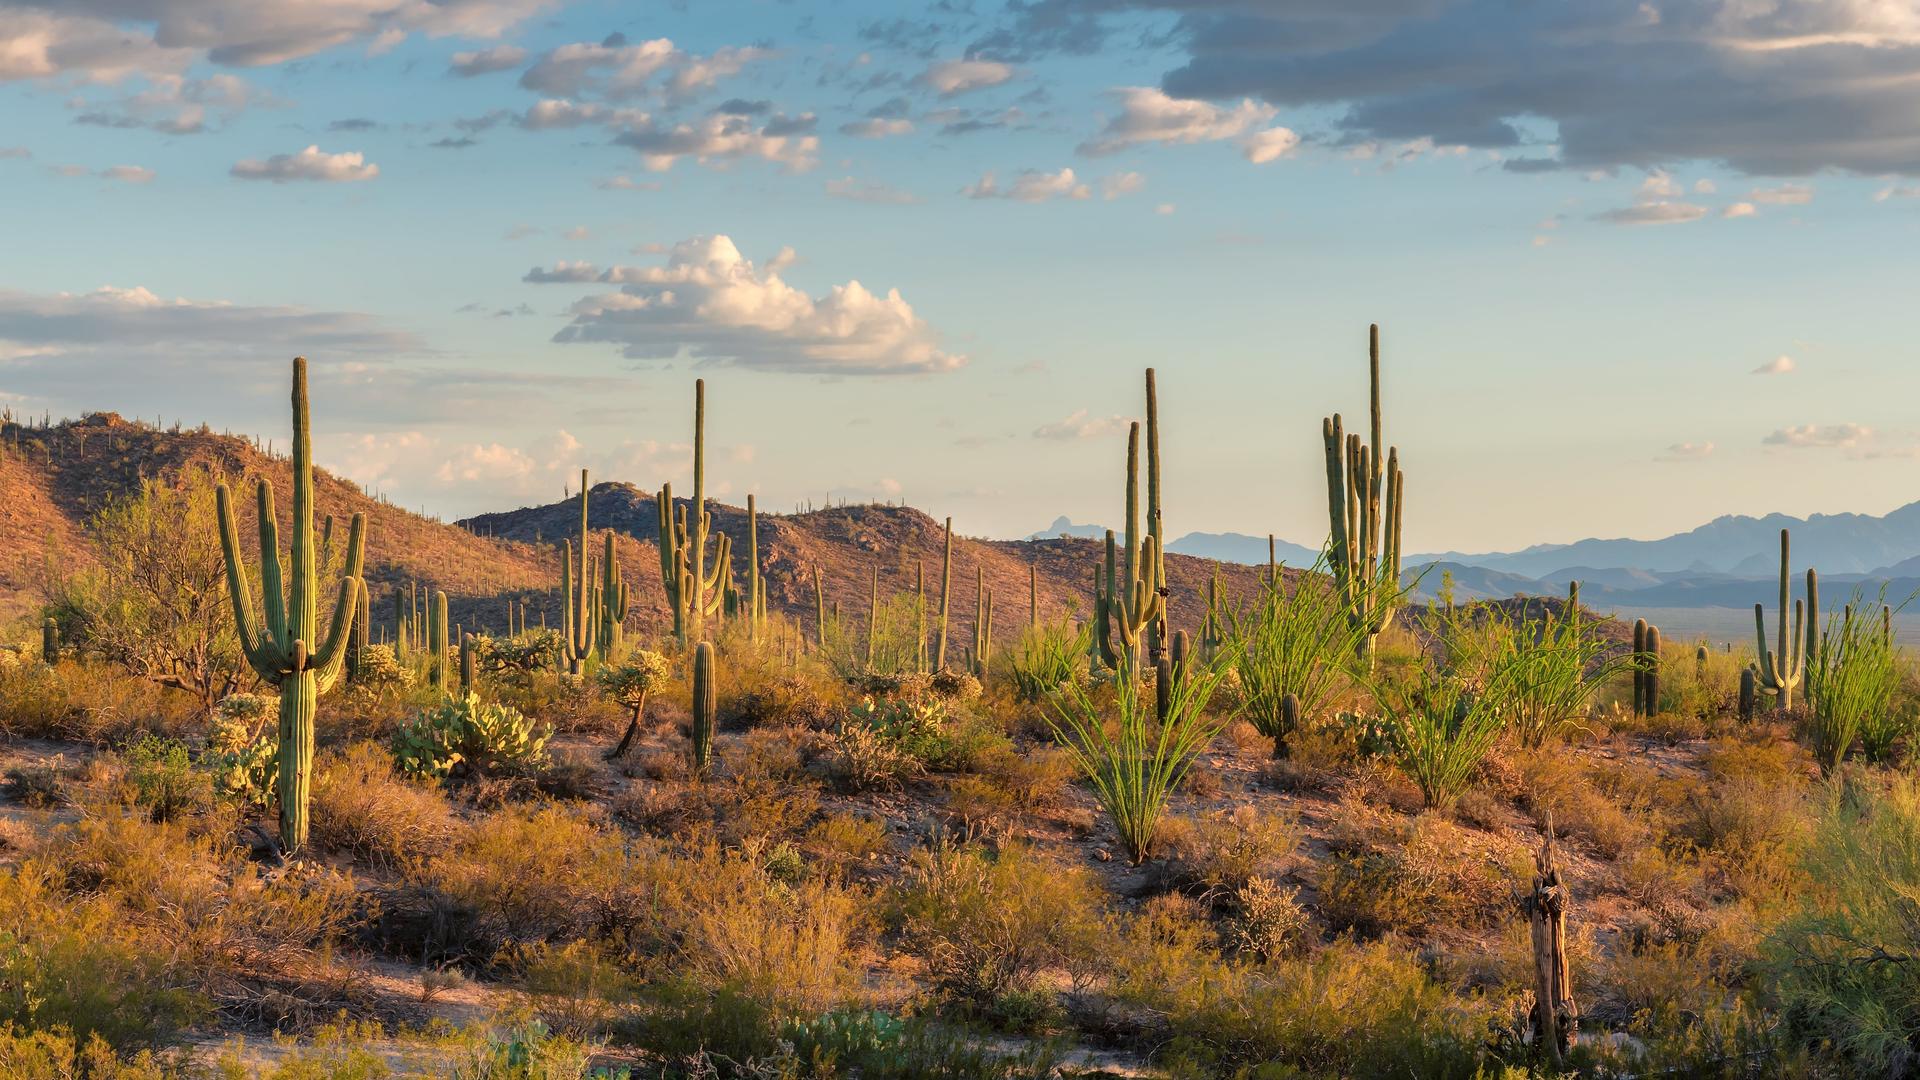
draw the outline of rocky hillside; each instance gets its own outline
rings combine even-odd
[[[249,491],[259,476],[274,482],[283,530],[290,521],[290,462],[241,439],[202,429],[162,430],[110,414],[43,428],[10,424],[0,429],[0,619],[21,618],[41,602],[50,564],[65,573],[93,561],[84,525],[109,499],[137,491],[145,478],[169,484],[200,470]],[[392,624],[392,592],[413,583],[449,592],[451,619],[468,627],[501,626],[508,598],[527,603],[529,624],[558,622],[559,542],[578,533],[577,502],[565,501],[444,524],[371,497],[354,484],[316,469],[316,512],[344,521],[356,511],[368,515],[367,577],[374,590],[375,638]],[[850,619],[863,622],[874,568],[880,568],[882,596],[912,589],[917,566],[924,568],[929,592],[937,597],[943,535],[941,523],[914,508],[853,505],[794,514],[761,514],[760,557],[771,608],[814,625],[813,572],[819,570],[828,598]],[[951,639],[964,642],[971,633],[978,573],[994,597],[994,628],[999,641],[1010,641],[1029,616],[1029,567],[1035,567],[1041,616],[1090,611],[1093,576],[1103,548],[1091,539],[992,541],[955,536]],[[601,529],[612,528],[631,597],[630,629],[645,633],[665,627],[668,616],[658,568],[655,497],[624,483],[601,483],[588,492],[596,553]],[[1216,563],[1169,554],[1168,567],[1174,624],[1193,629],[1203,615],[1206,586]],[[746,514],[742,508],[715,503],[712,509],[716,529],[733,535],[742,575],[746,556]],[[1217,563],[1228,596],[1250,598],[1264,569]],[[242,535],[251,544],[253,501],[236,499]]]

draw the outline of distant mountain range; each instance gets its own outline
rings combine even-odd
[[[1790,529],[1796,582],[1811,564],[1838,590],[1827,598],[1838,601],[1856,587],[1872,595],[1885,584],[1889,598],[1902,599],[1920,588],[1920,501],[1879,516],[1859,514],[1814,515],[1803,519],[1783,514],[1723,516],[1687,532],[1653,540],[1585,539],[1570,543],[1537,545],[1513,552],[1413,554],[1403,559],[1403,574],[1408,582],[1418,581],[1416,595],[1430,600],[1449,576],[1458,600],[1562,593],[1572,579],[1582,582],[1582,599],[1593,607],[1627,610],[1636,607],[1743,608],[1772,594],[1754,583],[1772,581],[1778,573],[1779,530]],[[1168,551],[1228,562],[1263,564],[1268,558],[1268,539],[1236,533],[1190,533],[1168,543]],[[1063,516],[1039,536],[1103,537],[1104,526],[1078,525]],[[1318,552],[1298,544],[1277,541],[1277,556],[1290,566],[1310,566]]]

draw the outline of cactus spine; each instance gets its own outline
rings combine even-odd
[[[1816,571],[1810,567],[1807,571],[1807,595],[1804,609],[1800,600],[1793,603],[1791,632],[1787,619],[1790,598],[1789,531],[1782,528],[1779,585],[1779,624],[1777,628],[1777,651],[1770,651],[1767,646],[1763,604],[1755,604],[1759,686],[1776,695],[1777,707],[1783,713],[1791,711],[1793,691],[1802,681],[1810,654],[1817,648],[1818,622],[1818,583]]]
[[[714,668],[714,650],[711,642],[701,641],[695,646],[692,675],[691,731],[691,750],[693,773],[703,779],[710,771],[713,738],[717,708],[717,692]]]
[[[245,562],[241,555],[229,489],[224,483],[217,488],[217,509],[231,605],[243,654],[258,677],[280,689],[278,778],[279,821],[282,847],[290,853],[304,848],[308,834],[308,804],[318,696],[336,682],[342,670],[351,624],[358,610],[364,545],[364,516],[357,513],[352,518],[347,558],[325,639],[319,636],[313,517],[313,495],[306,359],[294,358],[292,372],[293,452],[293,534],[288,564],[291,580],[283,587],[272,486],[264,479],[258,482],[257,499],[263,621],[256,624]]]
[[[934,671],[945,671],[948,621],[950,606],[952,551],[952,519],[948,516],[945,521],[945,535],[942,571],[942,591],[937,642],[934,660]]]
[[[1158,543],[1150,533],[1143,538],[1139,530],[1138,469],[1140,426],[1136,421],[1129,429],[1125,498],[1126,512],[1126,551],[1123,565],[1116,556],[1116,538],[1111,529],[1106,532],[1105,589],[1096,602],[1095,638],[1100,642],[1103,661],[1117,671],[1136,671],[1141,637],[1164,611],[1164,594],[1156,585],[1156,568],[1159,564]],[[1111,635],[1117,630],[1119,647],[1114,646]]]
[[[1404,482],[1395,447],[1387,449],[1384,467],[1381,458],[1383,422],[1381,400],[1379,330],[1375,324],[1369,330],[1371,442],[1362,444],[1359,434],[1344,433],[1340,413],[1323,420],[1334,577],[1351,624],[1360,632],[1360,656],[1371,669],[1379,635],[1387,626],[1402,595],[1398,579]]]

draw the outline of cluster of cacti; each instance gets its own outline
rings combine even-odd
[[[1659,711],[1661,633],[1659,628],[1642,619],[1636,619],[1633,630],[1633,655],[1632,662],[1633,690],[1632,707],[1634,715],[1648,717],[1657,715]]]
[[[587,553],[589,534],[589,473],[583,468],[579,512],[579,546],[577,558],[571,541],[562,541],[561,591],[562,595],[561,666],[571,676],[581,675],[589,655],[603,661],[618,651],[624,622],[628,612],[628,591],[618,565],[613,534],[610,530],[604,537],[603,554],[597,566],[590,564]]]
[[[1777,708],[1784,713],[1791,710],[1794,690],[1799,686],[1818,647],[1819,626],[1818,576],[1811,566],[1806,573],[1806,596],[1803,601],[1793,601],[1791,630],[1787,618],[1790,598],[1789,531],[1783,528],[1780,536],[1779,609],[1776,651],[1768,648],[1763,604],[1754,604],[1758,658],[1755,673],[1759,688],[1775,695]]]
[[[336,682],[343,668],[352,624],[358,611],[364,543],[364,517],[353,515],[346,560],[326,637],[318,637],[318,585],[315,574],[312,477],[306,361],[296,357],[292,371],[293,451],[293,534],[284,593],[272,486],[262,478],[257,487],[258,531],[264,620],[255,622],[246,563],[241,554],[229,489],[224,483],[216,489],[219,529],[237,635],[248,664],[264,682],[280,688],[277,786],[281,845],[289,852],[304,848],[308,833],[308,804],[318,696]]]
[[[673,617],[675,635],[683,644],[703,640],[705,619],[720,612],[724,599],[722,584],[730,562],[731,540],[725,533],[715,536],[705,498],[704,447],[705,396],[703,380],[696,380],[694,451],[694,493],[691,508],[675,508],[670,483],[662,486],[657,498],[662,582]],[[713,537],[717,546],[710,570],[705,562],[708,538]],[[757,551],[754,572],[757,582]]]
[[[1371,427],[1370,442],[1363,443],[1358,433],[1345,433],[1339,413],[1323,420],[1334,582],[1342,597],[1349,620],[1358,630],[1361,658],[1371,667],[1379,635],[1388,624],[1402,596],[1399,571],[1404,482],[1395,447],[1388,449],[1383,464],[1379,331],[1377,324],[1369,330]]]

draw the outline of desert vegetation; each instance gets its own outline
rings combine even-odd
[[[89,444],[69,425],[5,425],[10,469],[96,468],[115,483],[58,551],[0,655],[0,1075],[33,1078],[1053,1077],[1899,1076],[1920,1073],[1920,794],[1912,775],[1920,666],[1891,640],[1887,597],[1821,610],[1812,569],[1805,606],[1790,611],[1787,534],[1772,638],[1762,604],[1752,650],[1674,641],[1563,596],[1414,606],[1399,555],[1406,476],[1384,432],[1379,331],[1371,332],[1368,437],[1325,420],[1328,542],[1313,567],[1218,568],[1166,553],[1155,373],[1115,471],[1123,530],[1093,541],[988,545],[914,513],[892,543],[849,508],[780,515],[708,501],[705,383],[695,383],[692,499],[579,487],[525,538],[404,518],[313,468],[304,360],[293,362],[291,453],[280,459],[215,436],[111,424]],[[197,437],[220,453],[179,461],[163,444]]]

